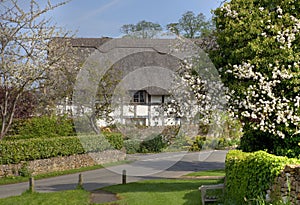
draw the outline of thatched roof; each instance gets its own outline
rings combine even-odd
[[[166,90],[162,88],[154,86],[151,86],[144,89],[145,90],[146,90],[148,94],[153,95],[170,95],[170,93]]]

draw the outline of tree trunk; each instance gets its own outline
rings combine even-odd
[[[98,134],[100,134],[100,130],[96,124],[96,121],[94,113],[90,118],[89,116],[90,125],[95,133]]]

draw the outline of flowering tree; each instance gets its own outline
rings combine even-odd
[[[219,47],[212,55],[226,85],[230,91],[231,97],[230,101],[231,109],[243,122],[248,129],[271,135],[278,138],[282,138],[299,136],[300,110],[300,72],[299,68],[300,62],[299,48],[300,36],[300,13],[298,9],[300,5],[299,1],[280,0],[272,1],[261,1],[251,0],[247,1],[239,0],[232,0],[215,11],[215,18],[217,30],[216,34]]]
[[[0,85],[2,92],[2,98],[0,102],[0,139],[2,139],[8,131],[15,116],[18,104],[26,92],[30,90],[37,89],[41,90],[49,78],[48,74],[56,71],[57,65],[61,65],[62,56],[57,56],[54,58],[49,59],[47,54],[65,46],[64,44],[56,45],[49,45],[49,41],[58,36],[66,36],[68,33],[64,33],[51,24],[50,20],[42,18],[42,15],[64,4],[64,2],[53,5],[48,1],[39,5],[38,1],[33,0],[26,2],[15,0],[8,0],[0,2],[0,10],[2,11],[0,15]]]

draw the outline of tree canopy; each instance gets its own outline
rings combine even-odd
[[[141,20],[143,21],[140,21],[136,24],[126,24],[121,27],[121,32],[126,35],[125,36],[129,37],[140,38],[152,38],[156,35],[161,31],[162,31],[162,28],[160,24],[151,22],[149,21]]]
[[[167,28],[173,32],[179,35],[180,34],[187,38],[195,38],[207,36],[213,31],[213,25],[212,21],[206,19],[205,15],[202,13],[198,13],[200,14],[196,15],[191,11],[186,11],[182,16],[176,23],[171,23],[167,25]]]

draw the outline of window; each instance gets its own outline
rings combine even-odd
[[[138,91],[134,93],[133,98],[133,102],[138,103],[145,103],[146,102],[145,99],[145,91]]]

